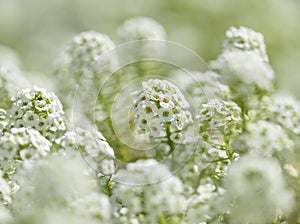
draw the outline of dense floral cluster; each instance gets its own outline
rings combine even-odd
[[[30,164],[31,162],[47,155],[50,151],[51,143],[45,138],[36,130],[28,128],[12,128],[10,132],[6,132],[0,139],[1,151],[0,156],[1,154],[1,169],[7,174],[13,174],[16,170],[18,166],[22,163],[26,165]]]
[[[164,28],[159,23],[154,20],[150,18],[144,17],[137,17],[126,20],[124,23],[118,30],[118,34],[120,41],[124,43],[132,41],[141,40],[165,40],[166,38],[166,33]]]
[[[111,55],[105,55],[105,57],[101,57],[102,54],[111,50],[115,48],[114,44],[107,35],[95,32],[96,31],[87,31],[79,34],[74,37],[72,41],[68,44],[65,50],[64,57],[64,61],[67,69],[71,76],[74,75],[79,76],[85,74],[90,76],[94,78],[104,72],[111,71],[114,67],[116,65],[116,61],[114,57],[108,57]]]
[[[11,110],[10,109],[11,125],[12,127],[19,128],[23,127],[35,129],[37,130],[44,136],[49,140],[52,141],[57,137],[61,135],[66,129],[66,125],[65,121],[63,108],[61,102],[53,92],[49,92],[42,88],[34,87],[32,89],[30,88],[20,90],[15,97],[12,98],[13,104]]]
[[[189,107],[189,103],[179,89],[173,84],[166,80],[151,79],[146,82],[141,83],[143,87],[141,91],[135,93],[137,96],[134,103],[134,107],[133,111],[135,115],[135,123],[137,124],[139,133],[145,133],[154,138],[167,137],[175,143],[181,143],[184,137],[182,131],[188,124],[192,122],[192,116],[188,109]]]
[[[17,179],[20,183],[21,190],[15,195],[15,201],[14,206],[19,212],[16,216],[21,223],[35,223],[33,224],[43,223],[46,219],[50,224],[59,221],[59,223],[80,223],[85,224],[108,223],[111,214],[111,210],[108,197],[100,192],[97,186],[95,176],[88,172],[89,169],[80,157],[73,157],[68,154],[51,155],[46,161],[39,162],[29,169],[24,170]]]
[[[289,210],[293,204],[293,196],[290,191],[287,190],[284,179],[282,175],[281,169],[277,161],[273,159],[270,160],[265,158],[251,155],[246,155],[237,162],[238,163],[233,164],[226,180],[226,187],[227,191],[225,195],[225,202],[224,204],[228,206],[230,211],[230,223],[267,223],[273,220],[276,215],[277,210],[284,212]]]
[[[256,32],[250,29],[242,27],[239,29],[232,27],[226,32],[227,39],[224,44],[222,53],[218,57],[217,59],[210,62],[210,65],[213,70],[221,75],[220,78],[222,82],[230,86],[238,105],[245,104],[242,106],[247,107],[247,102],[243,102],[245,97],[248,98],[256,94],[260,94],[272,93],[274,90],[274,71],[268,63],[268,58],[266,53],[264,40],[262,34]]]
[[[210,99],[207,104],[202,104],[203,108],[198,116],[200,120],[200,127],[199,132],[202,136],[203,141],[207,142],[215,146],[215,147],[219,147],[224,148],[226,144],[230,144],[231,138],[242,132],[241,131],[242,123],[242,112],[240,108],[237,104],[232,101],[226,101],[219,99]]]
[[[113,191],[117,205],[116,207],[115,216],[120,219],[120,223],[129,222],[154,223],[159,217],[161,215],[167,214],[171,216],[183,214],[187,205],[186,200],[183,194],[183,184],[177,177],[172,175],[167,166],[160,164],[155,159],[149,159],[147,160],[140,160],[134,163],[128,163],[126,169],[119,171],[119,181],[124,184],[116,187]]]
[[[85,160],[98,172],[98,175],[111,175],[115,173],[115,167],[113,158],[115,158],[113,149],[109,145],[106,140],[101,133],[96,130],[92,131],[84,130],[86,129],[77,128],[73,131],[65,132],[65,135],[55,141],[66,151],[70,153],[76,153],[80,151]]]
[[[266,121],[261,120],[257,122],[250,122],[246,125],[246,129],[244,133],[236,139],[235,146],[235,150],[239,152],[246,152],[258,154],[262,154],[265,157],[279,156],[281,154],[286,154],[293,149],[294,145],[293,141],[291,140],[282,128],[282,127],[274,123]]]
[[[266,51],[266,47],[264,42],[264,38],[262,34],[250,29],[242,26],[238,28],[234,27],[230,27],[226,32],[226,39],[224,42],[224,49],[231,49],[235,48],[240,49],[246,51],[252,51],[256,54],[262,58],[260,59],[265,62],[269,62],[269,60]]]

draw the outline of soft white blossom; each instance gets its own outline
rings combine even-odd
[[[263,35],[249,28],[247,28],[243,26],[242,26],[238,28],[234,27],[230,27],[226,32],[226,41],[225,39],[223,48],[226,50],[230,50],[236,48],[245,51],[251,51],[260,56],[262,61],[266,62],[270,62],[266,52],[266,48]]]
[[[268,223],[275,219],[278,211],[284,212],[284,214],[288,214],[291,211],[293,203],[293,195],[286,187],[285,181],[279,164],[275,159],[268,159],[253,155],[245,155],[238,161],[231,166],[225,184],[225,209],[229,205],[231,223]]]
[[[177,86],[166,80],[152,79],[142,83],[142,89],[134,93],[135,97],[133,111],[135,119],[134,122],[137,124],[138,132],[147,134],[151,137],[157,138],[166,136],[170,138],[171,141],[178,143],[181,141],[183,135],[182,130],[188,126],[188,124],[192,123],[192,116],[189,110],[189,103],[181,92]],[[170,137],[168,132],[172,132]]]
[[[50,133],[54,136],[59,137],[66,129],[66,121],[65,121],[63,108],[61,103],[57,96],[52,92],[46,91],[45,89],[34,86],[32,89],[30,88],[20,90],[12,99],[13,104],[10,113],[11,120],[10,122],[11,127],[19,127],[21,126],[38,130],[43,136],[48,137],[46,133]],[[54,138],[51,138],[50,141],[54,141]]]

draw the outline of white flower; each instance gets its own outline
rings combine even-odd
[[[5,62],[1,60],[0,61],[0,87],[1,91],[0,108],[2,108],[8,110],[11,106],[12,103],[10,99],[14,96],[19,89],[27,87],[29,84],[28,80],[25,79],[19,68],[15,63],[11,63],[10,59]],[[4,58],[9,58],[5,56],[4,56]]]
[[[290,139],[281,126],[271,122],[261,120],[257,122],[251,122],[247,123],[246,127],[246,131],[240,136],[235,140],[234,147],[237,151],[242,152],[257,153],[266,157],[269,157],[283,155],[287,155],[287,153],[292,151],[294,146],[294,142]]]
[[[245,155],[234,164],[230,168],[225,184],[226,193],[225,194],[225,203],[224,205],[227,209],[230,205],[230,213],[231,223],[267,223],[272,221],[276,216],[278,210],[287,214],[291,211],[293,203],[293,195],[287,190],[280,166],[276,160],[272,159],[266,159],[261,157],[250,155]]]
[[[234,27],[230,27],[226,32],[226,38],[227,38],[224,43],[224,49],[230,49],[235,48],[240,49],[246,51],[252,51],[256,54],[261,57],[261,60],[265,62],[269,62],[269,60],[266,51],[266,47],[264,42],[264,38],[262,34],[250,29],[242,26],[238,28]]]
[[[98,175],[111,175],[115,172],[115,168],[113,168],[115,155],[113,150],[110,146],[106,141],[102,134],[96,130],[92,130],[92,131],[80,128],[76,128],[74,131],[66,132],[64,136],[56,140],[56,143],[60,145],[60,147],[69,151],[80,151],[82,155],[90,166],[98,172]],[[107,173],[111,170],[113,173]]]
[[[153,39],[156,40],[165,40],[166,38],[166,33],[164,29],[159,23],[154,20],[150,18],[144,17],[135,17],[137,18],[132,18],[125,21],[122,26],[118,29],[118,34],[121,41],[122,42],[129,42],[137,40]]]
[[[13,119],[17,119],[22,117],[23,115],[23,111],[19,108],[12,108],[10,112],[10,114],[12,118]]]
[[[199,120],[200,120],[201,124],[199,128],[199,133],[201,134],[204,141],[211,143],[216,146],[224,146],[225,142],[230,143],[232,138],[236,136],[241,133],[242,121],[242,113],[241,109],[237,104],[232,101],[226,101],[219,99],[210,99],[207,104],[203,104],[203,108],[198,116]],[[209,138],[207,141],[207,137]]]
[[[24,115],[23,121],[24,120],[27,127],[34,127],[34,128],[36,127],[39,116],[32,111],[27,111]]]
[[[186,199],[183,195],[183,184],[177,176],[172,175],[167,166],[163,164],[159,164],[156,160],[152,159],[146,160],[139,160],[134,163],[127,164],[126,169],[120,170],[118,178],[120,183],[113,189],[113,194],[115,197],[115,206],[118,206],[120,202],[127,209],[125,215],[129,218],[143,212],[145,215],[145,219],[148,219],[150,223],[155,223],[158,215],[164,212],[168,212],[172,215],[180,214],[185,211],[187,205],[186,203]]]
[[[173,113],[171,108],[160,108],[159,110],[158,108],[158,113],[159,119],[163,122],[171,122],[169,121],[173,120]]]
[[[65,122],[64,113],[62,106],[59,100],[55,94],[44,89],[34,86],[32,89],[30,88],[20,90],[12,99],[13,103],[10,116],[11,116],[12,120],[11,122],[13,127],[23,127],[34,128],[40,131],[40,133],[44,135],[48,132],[58,137],[66,130]],[[49,139],[52,141],[55,139]]]
[[[166,135],[165,130],[165,129],[161,124],[159,119],[153,119],[150,124],[148,130],[149,128],[150,134],[150,135],[154,137],[154,138],[163,137]]]
[[[220,79],[226,84],[230,86],[234,90],[238,92],[237,94],[248,95],[253,91],[253,87],[263,91],[269,91],[273,90],[274,72],[270,65],[262,61],[258,55],[251,51],[247,51],[233,50],[232,51],[226,50],[214,61],[210,62],[211,68],[221,74]]]
[[[133,112],[135,117],[134,121],[138,128],[137,132],[143,134],[149,134],[150,137],[156,138],[166,136],[166,128],[167,129],[172,127],[173,131],[181,131],[188,126],[188,124],[192,123],[192,117],[190,112],[188,111],[189,105],[188,101],[186,100],[184,96],[176,86],[167,80],[151,79],[147,81],[142,83],[142,90],[132,93],[137,96],[134,100],[134,107]],[[174,137],[173,139],[177,141]],[[167,136],[169,138],[171,136]]]
[[[36,124],[36,126],[35,126],[38,131],[45,130],[46,129],[48,124],[47,123],[46,119],[42,118],[39,118]]]
[[[175,132],[171,134],[170,138],[174,143],[179,144],[177,143],[182,143],[184,139],[184,137],[181,133],[177,133]]]
[[[27,128],[12,128],[9,132],[5,132],[5,133],[0,139],[0,149],[1,147],[0,154],[1,160],[0,166],[6,174],[13,175],[16,169],[25,162],[25,163],[29,161],[34,162],[38,160],[47,156],[50,152],[50,148],[52,144],[46,139],[36,130],[31,129]],[[2,163],[5,159],[7,166]]]

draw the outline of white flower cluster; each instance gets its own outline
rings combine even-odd
[[[0,154],[0,165],[1,169],[5,174],[9,175],[13,175],[18,167],[22,164],[26,166],[32,164],[32,162],[37,161],[38,159],[46,157],[50,152],[50,148],[52,144],[45,138],[36,130],[28,128],[11,128],[10,132],[6,132],[0,139],[0,149],[1,147]]]
[[[75,36],[71,42],[66,46],[65,52],[63,56],[66,64],[66,68],[69,73],[69,77],[75,76],[77,82],[80,75],[88,75],[95,79],[99,76],[104,72],[110,72],[115,67],[117,63],[116,58],[109,55],[105,55],[105,57],[100,57],[104,54],[115,48],[114,44],[108,36],[94,31],[87,31],[79,34]]]
[[[126,169],[124,169],[119,171],[119,179],[124,184],[116,186],[113,190],[116,203],[115,208],[115,217],[122,223],[135,220],[138,223],[155,223],[160,215],[166,214],[173,215],[181,215],[185,210],[187,205],[185,197],[183,195],[183,185],[179,178],[172,175],[167,166],[160,164],[155,159],[150,159],[146,160],[139,160],[136,162],[127,164]]]
[[[175,143],[182,143],[184,137],[182,131],[188,124],[192,122],[192,116],[188,109],[189,108],[189,104],[177,86],[166,80],[152,79],[142,83],[142,90],[134,93],[137,97],[134,102],[134,107],[133,111],[135,115],[135,123],[137,124],[139,133],[147,134],[151,137],[156,138],[163,137],[167,137]]]
[[[203,108],[198,116],[201,123],[200,125],[199,132],[202,137],[203,141],[208,143],[218,148],[224,148],[226,144],[230,144],[233,137],[241,133],[242,123],[243,119],[242,116],[242,112],[240,108],[237,104],[232,101],[226,101],[219,99],[210,99],[207,104],[202,104]]]
[[[274,220],[277,211],[285,212],[290,210],[293,205],[293,196],[289,190],[288,191],[285,185],[285,181],[278,163],[275,159],[267,159],[262,157],[250,155],[246,155],[231,166],[225,185],[226,188],[224,208],[230,208],[230,223],[268,223]]]
[[[206,183],[204,184],[200,184],[196,191],[193,195],[188,198],[188,204],[187,213],[185,219],[186,223],[206,223],[207,220],[211,220],[213,217],[217,209],[216,204],[216,203],[220,197],[221,197],[224,190],[222,189],[217,189],[215,185],[211,183]]]
[[[57,61],[56,69],[57,85],[57,91],[62,100],[67,113],[72,113],[77,110],[83,115],[84,119],[90,119],[89,109],[94,106],[94,100],[97,96],[98,92],[104,81],[118,66],[118,59],[114,51],[115,45],[111,39],[105,34],[99,33],[95,31],[86,31],[76,35],[65,48],[65,49]],[[84,105],[76,109],[72,103],[75,99],[78,104]],[[100,108],[99,113],[105,117],[106,116],[105,112]],[[81,90],[76,92],[76,97],[74,94],[78,84]],[[79,122],[81,126],[83,122]],[[63,85],[60,83],[66,83]],[[73,111],[67,111],[71,110],[71,107]]]
[[[185,72],[181,70],[176,70],[171,73],[170,78],[176,80],[176,83],[180,83],[182,88],[183,86],[187,91],[193,98],[194,103],[199,107],[204,103],[207,103],[208,100],[214,98],[218,98],[222,99],[227,100],[231,99],[231,94],[229,86],[225,85],[219,81],[220,75],[214,72],[210,71],[203,72],[195,71],[187,71]]]
[[[232,87],[233,92],[242,96],[254,94],[256,89],[263,91],[272,91],[274,87],[274,72],[270,65],[260,60],[260,59],[255,53],[250,51],[248,52],[233,50],[235,51],[224,51],[216,60],[211,62],[210,64],[213,70],[221,74],[220,79],[226,84]]]
[[[269,62],[269,59],[266,52],[266,46],[264,41],[264,37],[262,34],[255,31],[249,28],[247,28],[242,26],[238,28],[234,27],[230,27],[226,32],[226,38],[227,38],[224,43],[224,49],[227,50],[231,50],[235,48],[238,49],[245,51],[251,51],[260,56],[261,60],[265,62]]]
[[[10,109],[11,125],[12,127],[19,128],[23,127],[37,129],[44,137],[53,142],[55,138],[60,136],[66,129],[66,125],[65,121],[63,108],[61,102],[53,92],[49,92],[42,88],[34,87],[32,89],[30,88],[20,90],[15,97],[12,98],[13,104],[11,110]]]
[[[126,20],[124,23],[117,31],[119,38],[121,42],[127,42],[139,40],[166,40],[166,32],[162,25],[161,25],[157,22],[151,18],[145,17],[137,17]]]
[[[6,64],[1,64],[1,61],[0,64],[0,93],[1,97],[0,102],[0,107],[8,110],[12,103],[10,99],[16,94],[18,90],[28,86],[29,85],[27,80],[22,77],[24,76],[21,75],[19,70],[13,66],[9,66]]]
[[[108,197],[100,192],[97,185],[95,176],[85,172],[89,169],[80,157],[73,157],[67,154],[50,155],[45,161],[37,163],[32,167],[28,169],[24,169],[20,174],[17,179],[20,183],[21,189],[16,193],[14,205],[16,210],[21,211],[16,215],[22,223],[57,223],[53,220],[61,220],[62,217],[58,218],[61,214],[64,218],[64,222],[58,223],[68,223],[76,217],[80,224],[109,223],[109,219],[111,215],[111,210]],[[48,216],[49,212],[52,215]]]
[[[57,143],[70,154],[76,153],[80,151],[85,160],[98,172],[98,175],[111,175],[115,173],[115,169],[114,158],[115,158],[113,149],[109,145],[106,140],[101,133],[96,130],[90,131],[81,128],[77,128],[73,131],[70,131],[65,133],[62,137],[56,140]]]
[[[246,152],[258,154],[262,155],[265,157],[281,157],[288,154],[289,152],[293,150],[294,144],[293,142],[282,128],[282,127],[274,123],[262,120],[257,121],[259,122],[251,122],[247,123],[245,132],[237,138],[235,143],[233,147],[236,151],[245,153]]]
[[[300,116],[299,118],[300,110],[300,102],[296,99],[290,96],[279,95],[275,95],[271,97],[266,96],[262,99],[257,108],[252,111],[253,112],[263,119],[267,119],[279,125],[287,131],[296,135],[300,134]]]

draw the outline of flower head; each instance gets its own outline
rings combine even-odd
[[[231,223],[267,223],[272,221],[276,216],[278,210],[286,214],[291,210],[293,202],[293,195],[287,190],[280,166],[276,160],[263,158],[253,155],[246,155],[230,167],[229,173],[225,182],[225,208],[229,206]]]
[[[0,149],[1,147],[0,156],[1,160],[0,165],[1,169],[8,175],[14,174],[19,164],[29,165],[41,158],[46,157],[50,152],[50,148],[52,144],[37,131],[29,128],[11,128],[10,132],[6,132],[0,139]]]
[[[234,27],[230,27],[226,32],[226,39],[224,42],[224,49],[226,50],[235,49],[233,48],[239,49],[245,51],[252,51],[260,57],[262,61],[267,62],[269,61],[266,51],[266,47],[264,42],[264,38],[262,34],[255,31],[249,28],[247,28],[242,26],[238,28]]]
[[[126,20],[123,24],[118,30],[118,34],[121,41],[122,42],[128,42],[138,40],[144,40],[148,39],[157,40],[165,40],[166,38],[166,33],[164,29],[159,23],[154,20],[150,18],[144,17],[137,17]]]
[[[79,151],[84,158],[88,163],[93,168],[98,172],[98,175],[111,175],[115,173],[114,152],[101,133],[97,131],[91,131],[79,128],[76,128],[74,131],[66,132],[65,135],[55,141],[60,145],[60,147],[66,150],[70,153],[75,153]]]
[[[171,140],[174,142],[179,143],[183,138],[181,131],[190,123],[192,122],[192,118],[191,114],[188,110],[189,104],[177,86],[166,80],[152,79],[142,83],[142,88],[140,91],[133,93],[137,96],[134,102],[134,108],[133,110],[135,118],[135,122],[142,133],[147,133],[151,137],[157,138],[158,137],[165,137],[167,134],[167,129],[172,130]]]
[[[11,127],[21,127],[32,128],[37,130],[46,137],[50,135],[46,133],[50,133],[57,137],[58,137],[66,130],[66,126],[62,104],[58,98],[53,92],[49,92],[42,88],[34,86],[32,89],[30,88],[20,90],[12,100],[13,104],[10,112],[11,122]],[[51,141],[55,140],[52,137],[50,140]]]

